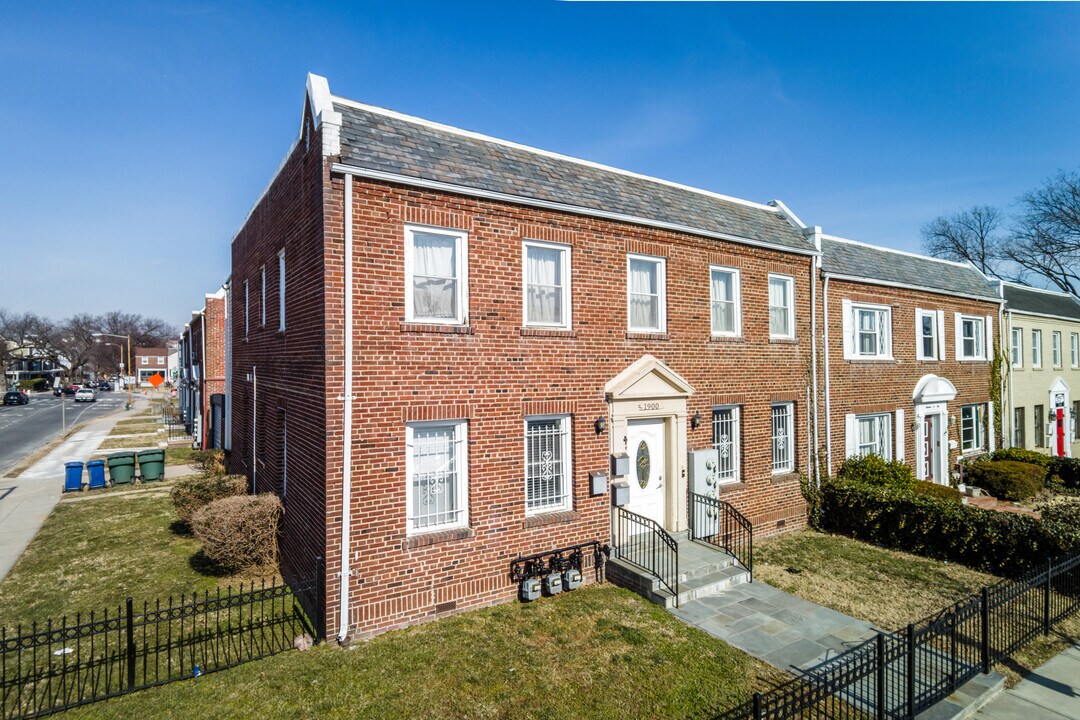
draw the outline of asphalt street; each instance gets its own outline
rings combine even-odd
[[[67,427],[108,414],[124,406],[127,400],[127,393],[122,391],[98,392],[97,401],[89,403],[75,403],[72,397],[57,398],[50,394],[32,394],[29,404],[18,406],[0,406],[0,477],[28,455],[42,448],[62,432],[62,414]]]

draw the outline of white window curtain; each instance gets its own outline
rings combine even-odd
[[[455,319],[458,314],[457,302],[458,262],[455,237],[414,231],[413,236],[413,318]]]
[[[659,263],[631,257],[629,261],[629,321],[630,328],[660,330],[659,301]]]
[[[718,334],[732,334],[736,333],[735,318],[734,273],[720,270],[713,270],[711,274],[712,320],[712,332]]]
[[[776,336],[786,336],[791,335],[789,301],[789,282],[782,278],[769,278],[769,296],[770,334]]]
[[[548,325],[564,325],[562,258],[563,251],[529,245],[527,249],[526,271],[527,281],[527,322]]]

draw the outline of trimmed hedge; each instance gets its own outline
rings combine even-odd
[[[908,490],[914,490],[917,482],[911,467],[902,462],[894,461],[887,461],[876,455],[847,458],[838,470],[837,476],[842,479],[857,482],[864,482],[879,486]]]
[[[1049,473],[1054,476],[1060,479],[1061,484],[1066,488],[1073,489],[1080,489],[1080,459],[1074,458],[1052,458],[1049,468]]]
[[[928,481],[918,481],[915,487],[915,491],[921,495],[937,498],[955,503],[961,503],[963,499],[963,494],[955,488]]]
[[[909,491],[893,489],[870,483],[835,479],[824,481],[817,499],[821,506],[817,522],[822,530],[842,534],[877,545],[938,559],[958,562],[977,569],[1001,575],[1017,575],[1036,567],[1042,567],[1047,560],[1080,545],[1077,528],[1058,521],[1042,521],[1026,515],[991,511]]]
[[[214,501],[222,498],[246,494],[248,483],[245,475],[224,475],[222,476],[206,476],[183,479],[176,482],[170,492],[172,501],[180,518],[190,525],[193,516],[204,507]]]
[[[1028,500],[1042,491],[1045,486],[1046,468],[1034,464],[1009,460],[974,462],[964,467],[965,484],[977,486],[999,499],[1018,502]]]
[[[217,500],[200,509],[191,520],[192,530],[202,544],[205,555],[220,566],[234,570],[241,570],[273,564],[277,559],[277,537],[283,509],[278,496],[271,494],[228,497]]]
[[[1044,468],[1049,468],[1052,462],[1053,458],[1048,455],[1031,450],[1019,448],[1004,448],[995,451],[989,455],[989,459],[993,461],[1014,461],[1038,465]]]

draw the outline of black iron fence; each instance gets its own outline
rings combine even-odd
[[[112,609],[12,629],[0,629],[0,719],[7,720],[34,718],[145,688],[228,668],[291,649],[297,636],[313,631],[290,587],[276,582],[156,601],[137,608],[132,599]]]
[[[818,666],[802,672],[802,676],[770,692],[755,694],[753,700],[720,716],[717,720],[743,720],[799,718],[847,718],[910,719],[934,705],[980,673],[989,673],[991,668],[1080,610],[1080,552],[1073,552],[1017,579],[1004,580],[933,615],[896,632],[883,632]]]
[[[617,507],[615,511],[614,539],[616,556],[645,570],[655,577],[674,597],[674,604],[678,606],[679,569],[678,554],[678,546],[676,540],[655,521],[632,512],[623,507]]]
[[[162,403],[162,421],[165,426],[168,440],[171,441],[188,439],[192,437],[193,429],[191,425],[185,421],[179,408],[167,402]]]
[[[730,504],[717,498],[713,498],[690,492],[689,497],[689,536],[691,540],[701,540],[717,546],[732,555],[752,576],[753,560],[753,529],[750,521]]]

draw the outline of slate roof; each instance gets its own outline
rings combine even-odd
[[[661,222],[805,253],[816,250],[775,208],[745,204],[693,189],[685,188],[576,160],[550,154],[369,107],[358,107],[335,98],[334,109],[342,114],[341,143],[342,163],[387,173],[623,215],[644,220]]]
[[[833,238],[822,237],[822,268],[827,273],[901,284],[948,294],[959,294],[996,301],[1000,300],[997,291],[974,267]]]
[[[1070,318],[1080,321],[1080,303],[1070,295],[1062,293],[1042,291],[1006,283],[1003,286],[1007,309],[1016,311]]]

